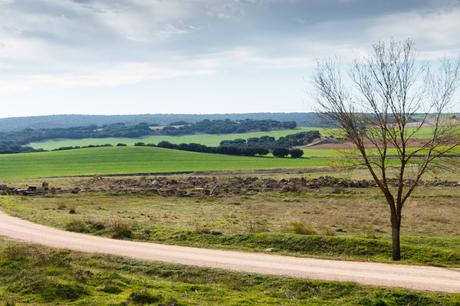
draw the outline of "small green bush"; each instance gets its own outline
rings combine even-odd
[[[83,233],[87,232],[86,223],[81,220],[74,220],[70,222],[65,226],[65,227],[67,231],[77,232],[79,233]]]
[[[132,303],[142,305],[155,303],[160,301],[162,297],[159,294],[157,295],[145,290],[138,292],[132,292],[129,297],[128,301]]]

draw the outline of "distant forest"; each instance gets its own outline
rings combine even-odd
[[[52,139],[72,139],[95,138],[120,137],[132,138],[153,135],[166,135],[171,136],[197,134],[197,133],[214,134],[243,133],[257,131],[267,131],[289,129],[295,129],[297,125],[295,121],[283,122],[272,120],[254,120],[248,119],[237,121],[227,120],[210,120],[206,119],[198,122],[192,123],[181,121],[173,122],[166,126],[155,124],[140,123],[135,125],[128,125],[124,123],[118,123],[100,126],[95,125],[65,128],[39,129],[27,129],[20,131],[13,131],[0,133],[0,153],[8,153],[31,152],[36,150],[26,146],[28,143]]]
[[[249,119],[256,120],[273,120],[283,122],[294,121],[299,126],[304,126],[315,127],[322,126],[321,121],[316,113],[244,113],[240,114],[157,114],[135,115],[63,115],[41,116],[27,117],[5,118],[0,118],[0,132],[20,131],[26,129],[43,129],[66,128],[96,125],[107,125],[119,123],[123,123],[127,125],[136,125],[142,123],[164,125],[168,125],[175,122],[183,121],[191,123],[195,123],[206,119],[211,120],[224,120],[228,119],[234,121]]]

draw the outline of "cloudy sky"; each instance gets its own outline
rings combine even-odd
[[[313,103],[308,88],[316,59],[334,56],[347,61],[368,50],[370,44],[380,40],[413,38],[416,42],[419,56],[428,59],[460,55],[460,0],[199,0],[0,0],[0,117],[31,115],[74,113],[95,114],[176,113],[214,113],[278,111],[284,112],[313,110]]]

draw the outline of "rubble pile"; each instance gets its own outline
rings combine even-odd
[[[29,186],[25,188],[15,188],[0,184],[0,195],[9,195],[32,196],[67,193],[92,192],[106,192],[114,194],[152,194],[164,196],[177,196],[181,197],[194,196],[209,196],[213,197],[225,195],[250,195],[263,192],[298,192],[329,187],[334,188],[333,193],[349,193],[348,188],[361,188],[378,187],[373,180],[355,180],[326,176],[310,179],[302,178],[276,179],[260,177],[211,177],[205,176],[197,177],[193,176],[180,178],[164,177],[118,178],[105,178],[98,175],[88,180],[83,180],[77,184],[78,186],[70,188],[62,188],[50,187],[47,182],[43,182],[41,186]],[[432,181],[420,181],[419,186],[431,186],[460,187],[459,182],[436,179]],[[389,180],[390,185],[397,186],[398,180]],[[408,180],[403,183],[407,186],[413,185],[414,181]]]
[[[101,191],[119,194],[130,193],[136,193],[155,194],[165,196],[218,196],[227,194],[238,195],[248,195],[263,192],[298,192],[327,187],[332,187],[338,190],[342,190],[346,188],[360,188],[377,187],[376,183],[371,180],[353,180],[328,176],[324,176],[312,179],[300,178],[281,179],[279,180],[269,178],[251,177],[232,177],[228,178],[206,177],[192,177],[179,178],[161,177],[124,178],[118,179],[97,177],[85,183],[81,187],[83,192],[90,192]],[[424,181],[419,184],[423,186],[442,186],[455,187],[460,186],[459,182],[440,180],[433,181]],[[390,184],[397,186],[397,180],[391,180]],[[407,181],[403,182],[407,185],[413,184],[413,181]]]
[[[35,196],[52,194],[67,193],[77,193],[81,190],[77,187],[69,189],[65,189],[54,187],[50,187],[47,182],[43,182],[40,187],[34,186],[29,186],[25,188],[20,188],[10,187],[4,184],[0,184],[0,195],[7,195],[30,196]]]

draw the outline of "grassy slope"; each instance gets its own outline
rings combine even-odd
[[[246,139],[252,137],[271,136],[276,138],[300,132],[314,130],[320,130],[323,135],[331,135],[333,129],[311,128],[302,127],[294,130],[283,130],[264,132],[256,132],[233,134],[223,134],[219,135],[201,134],[177,136],[151,136],[139,138],[101,138],[73,139],[50,140],[41,142],[31,143],[30,146],[47,150],[68,146],[82,146],[102,144],[110,144],[114,145],[121,143],[132,145],[137,142],[151,143],[156,144],[163,140],[178,144],[183,143],[198,143],[210,146],[216,146],[223,140],[228,140],[240,138]]]
[[[52,176],[68,176],[98,174],[156,173],[163,172],[225,170],[237,170],[278,168],[324,166],[328,164],[328,158],[316,157],[318,158],[285,159],[266,157],[244,157],[214,154],[199,153],[148,147],[111,147],[107,148],[96,148],[72,150],[68,151],[0,155],[0,178],[9,178],[41,177]]]
[[[0,241],[0,301],[15,303],[22,303],[54,305],[60,304],[71,305],[203,305],[422,305],[459,305],[460,295],[410,291],[399,289],[383,289],[358,285],[354,284],[273,277],[206,269],[132,260],[114,257],[83,254],[57,250],[17,243]]]

